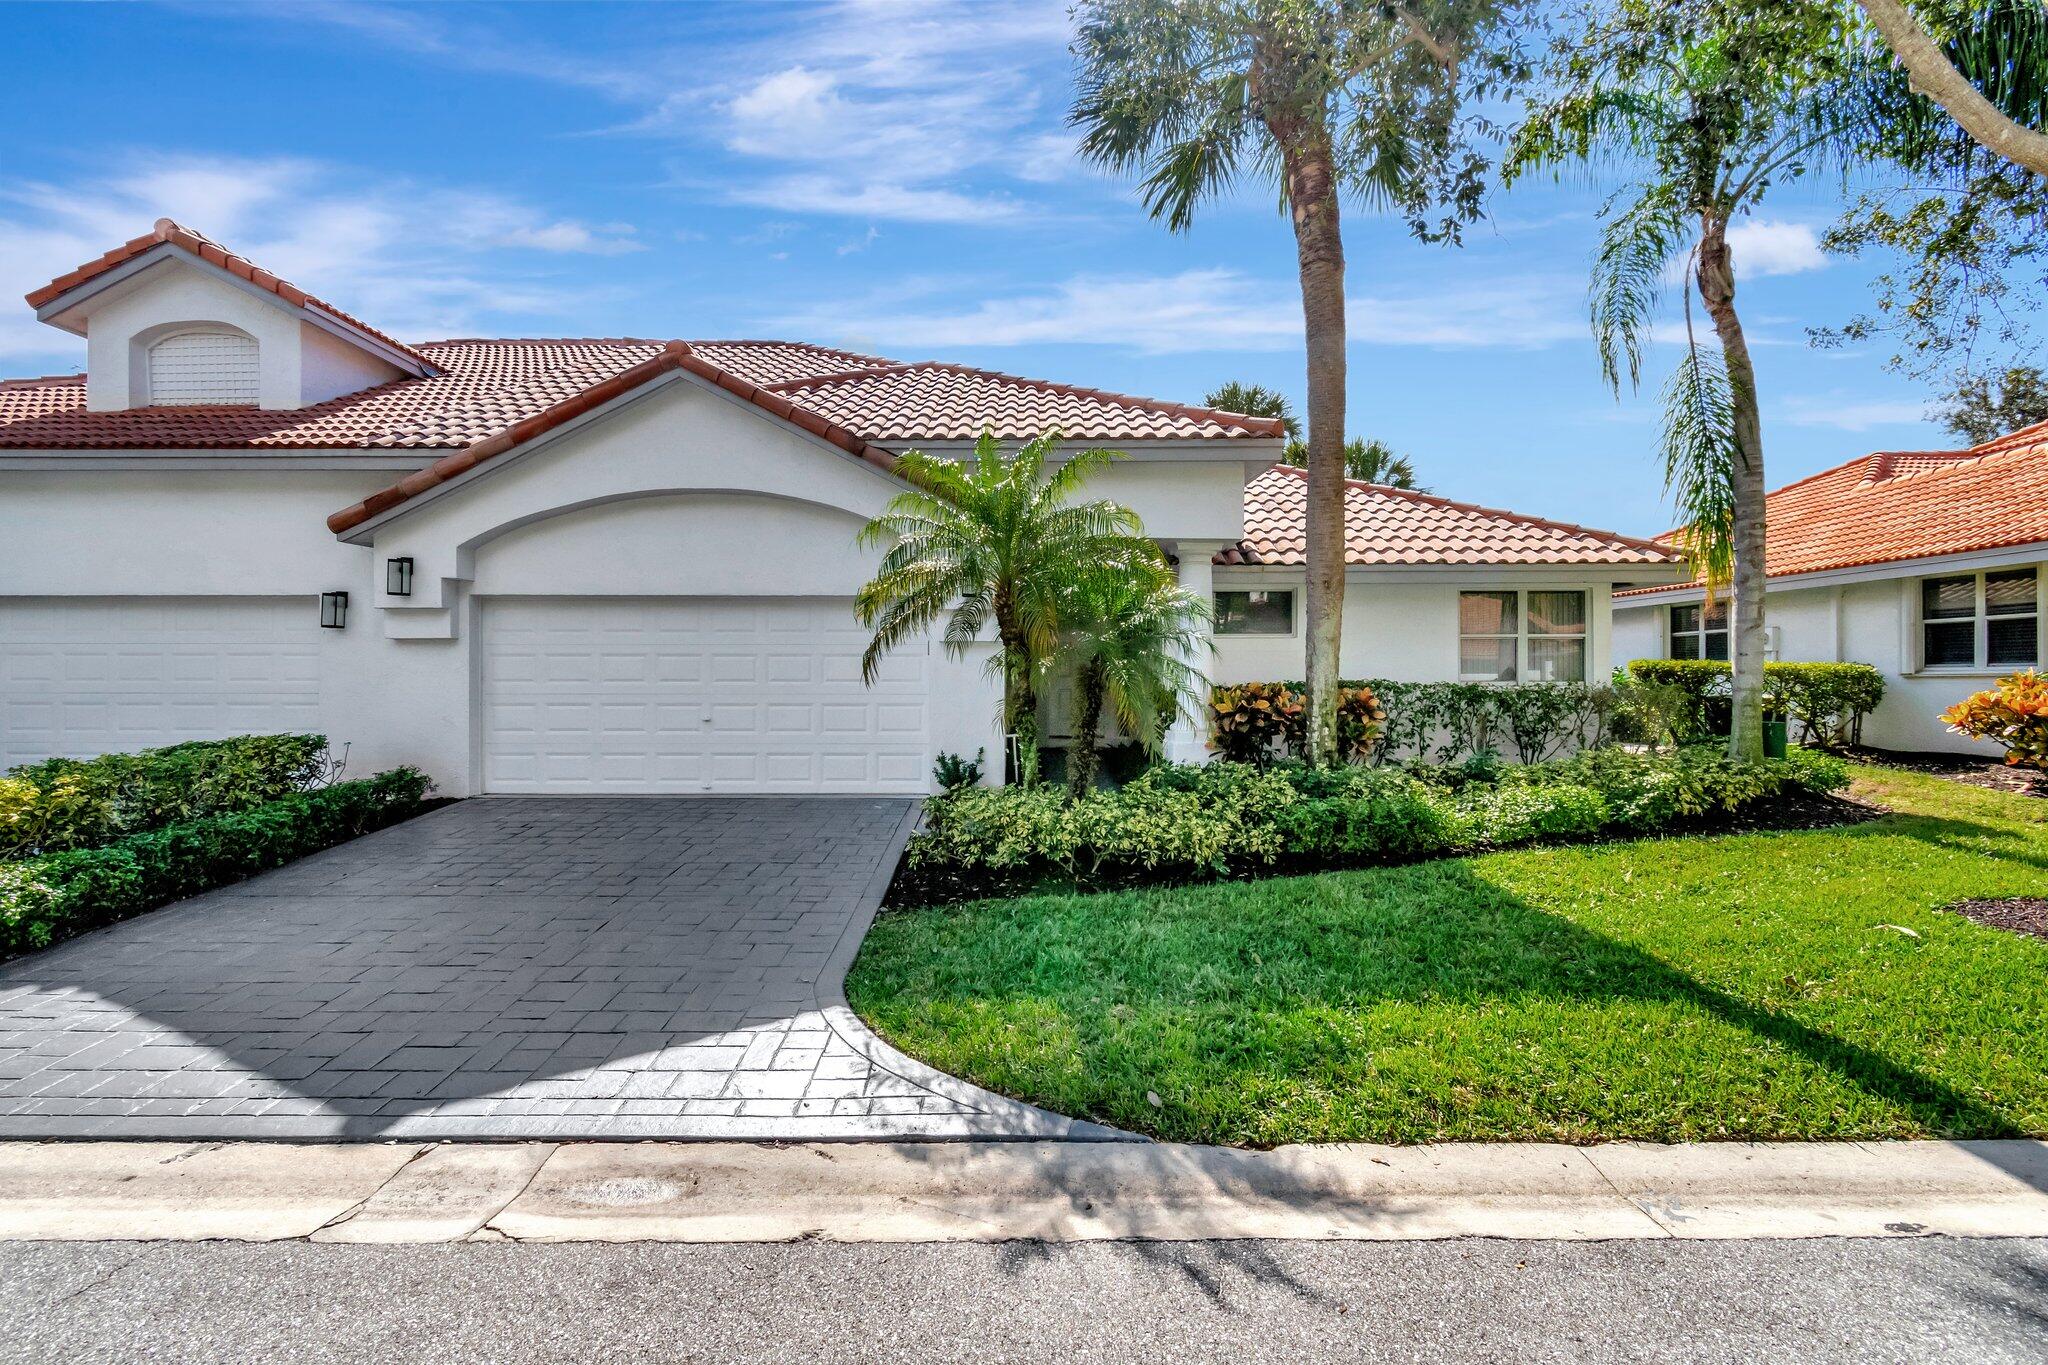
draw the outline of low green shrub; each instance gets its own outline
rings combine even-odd
[[[973,789],[941,794],[927,801],[925,827],[911,840],[890,899],[896,904],[919,904],[1015,894],[1043,887],[1096,888],[1385,863],[1543,841],[1707,826],[1797,790],[1832,791],[1848,783],[1847,764],[1834,756],[1802,751],[1791,758],[1743,765],[1708,747],[1654,755],[1605,746],[1535,765],[1408,769],[1394,766],[1314,768],[1292,762],[1155,766],[1124,787],[1069,801],[1057,788]]]
[[[1619,738],[1620,698],[1614,688],[1602,685],[1536,682],[1512,685],[1366,680],[1344,680],[1339,700],[1339,751],[1347,761],[1457,763],[1481,755],[1506,752],[1525,764]],[[1217,687],[1212,696],[1213,745],[1224,758],[1261,763],[1280,753],[1301,757],[1305,718],[1305,685],[1294,680]]]
[[[110,754],[83,760],[58,758],[12,768],[0,782],[0,859],[106,845],[124,836],[221,813],[250,809],[308,789],[331,778],[335,770],[324,736],[286,734],[197,741],[129,754]]]
[[[29,951],[245,877],[406,818],[417,811],[431,783],[415,769],[401,768],[369,778],[291,794],[255,807],[166,826],[93,848],[64,850],[0,866],[0,956]]]
[[[1858,663],[1772,661],[1765,664],[1765,705],[1767,713],[1798,726],[1792,737],[1796,743],[1832,747],[1860,743],[1863,719],[1881,703],[1885,690],[1884,676],[1874,666]],[[1731,666],[1723,660],[1642,660],[1627,664],[1628,675],[1639,682],[1676,688],[1689,703],[1678,728],[1681,742],[1699,742],[1727,732]]]

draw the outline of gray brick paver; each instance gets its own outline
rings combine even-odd
[[[0,1136],[115,1136],[144,1123],[153,1137],[720,1136],[735,1132],[801,1137],[803,1121],[975,1112],[965,1104],[876,1068],[817,1012],[817,983],[885,860],[906,809],[901,801],[853,798],[477,798],[0,969]]]

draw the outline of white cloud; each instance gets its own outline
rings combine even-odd
[[[918,307],[902,294],[778,319],[775,323],[802,335],[871,337],[884,347],[931,348],[1072,343],[1118,345],[1153,354],[1219,351],[1287,351],[1302,347],[1303,323],[1297,288],[1293,281],[1257,279],[1220,266],[1168,275],[1074,276],[1048,289],[956,304]],[[1350,340],[1361,343],[1452,348],[1538,346],[1582,334],[1584,324],[1573,314],[1581,287],[1574,277],[1542,276],[1494,284],[1482,282],[1428,292],[1360,296],[1348,308]]]
[[[1813,228],[1805,224],[1770,220],[1748,220],[1729,228],[1728,239],[1738,277],[1756,278],[1801,273],[1825,268],[1828,262]]]
[[[1874,428],[1918,425],[1927,420],[1925,403],[1917,401],[1843,398],[1839,396],[1801,395],[1788,398],[1780,406],[1779,419],[1793,426],[1861,432]]]
[[[1069,22],[1062,6],[1035,0],[841,0],[831,4],[779,10],[767,38],[709,39],[697,35],[688,47],[651,43],[613,60],[510,40],[490,24],[466,20],[459,9],[412,10],[325,2],[276,12],[288,21],[320,21],[424,60],[545,80],[596,92],[627,108],[626,118],[601,132],[713,143],[742,162],[737,173],[704,178],[694,162],[674,180],[730,202],[812,214],[968,225],[1007,225],[1031,217],[1027,206],[989,188],[990,184],[1061,179],[1072,160],[1072,139],[1055,128],[1064,102]]]
[[[486,319],[517,316],[570,317],[590,298],[588,290],[561,288],[531,266],[531,258],[571,254],[613,254],[641,249],[630,225],[559,218],[505,195],[453,186],[367,177],[346,167],[300,158],[245,158],[138,152],[118,162],[113,173],[64,183],[18,181],[0,190],[0,296],[16,297],[149,229],[158,216],[173,217],[400,338],[418,340],[482,330]],[[64,353],[77,345],[21,310],[0,310],[0,355],[43,356]]]

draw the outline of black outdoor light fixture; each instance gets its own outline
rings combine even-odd
[[[411,557],[394,557],[387,560],[387,572],[386,589],[388,596],[409,597],[412,592],[414,562]]]
[[[346,591],[331,591],[321,594],[320,624],[322,628],[344,629],[348,603],[348,595]]]

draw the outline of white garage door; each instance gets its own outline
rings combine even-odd
[[[0,768],[57,755],[78,757],[242,733],[319,730],[318,605],[312,598],[0,598]]]
[[[848,599],[636,599],[490,598],[482,614],[485,789],[492,792],[921,792],[926,790],[926,660],[920,646],[888,657],[874,687],[863,685],[859,662],[867,634],[855,625]]]

